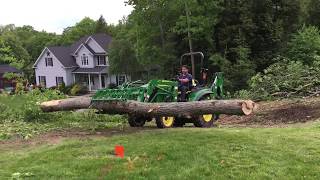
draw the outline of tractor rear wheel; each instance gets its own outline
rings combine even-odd
[[[201,115],[194,118],[194,126],[199,127],[208,128],[213,126],[215,119],[215,118],[214,114],[204,114],[206,115]],[[198,101],[202,101],[209,100],[211,99],[209,95],[203,97]]]
[[[156,117],[156,123],[158,128],[169,128],[173,127],[175,121],[175,117]]]
[[[144,126],[146,121],[144,117],[140,116],[130,115],[128,119],[129,125],[132,127],[142,127]]]

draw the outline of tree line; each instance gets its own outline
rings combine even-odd
[[[55,45],[68,45],[85,35],[101,32],[108,33],[113,36],[113,42],[109,53],[111,66],[111,70],[115,73],[124,73],[131,74],[138,78],[149,79],[154,78],[169,79],[176,75],[179,64],[179,59],[182,54],[190,51],[190,41],[193,51],[202,51],[205,56],[205,66],[209,68],[211,72],[223,71],[226,79],[226,89],[231,92],[235,92],[239,90],[252,88],[253,80],[257,80],[257,74],[263,75],[268,68],[285,61],[301,62],[303,66],[312,67],[320,56],[320,37],[318,28],[320,24],[320,2],[316,0],[216,0],[209,1],[202,0],[128,0],[127,4],[135,8],[129,16],[124,18],[116,25],[108,25],[102,17],[96,21],[86,17],[74,26],[66,28],[61,35],[36,31],[30,26],[17,27],[10,25],[0,27],[0,63],[9,63],[23,69],[32,79],[32,65],[39,55],[44,46]]]
[[[311,66],[313,57],[320,55],[318,42],[319,33],[317,29],[320,25],[320,1],[316,0],[217,0],[210,1],[200,0],[178,0],[174,1],[166,0],[129,0],[128,4],[134,6],[134,11],[117,26],[117,33],[114,39],[114,46],[111,50],[112,59],[116,71],[135,72],[140,69],[125,63],[129,61],[147,71],[156,64],[161,67],[154,75],[155,77],[170,78],[176,74],[180,55],[190,50],[190,40],[192,41],[193,51],[202,51],[205,55],[205,63],[212,73],[218,71],[224,72],[226,80],[226,89],[232,92],[250,88],[251,80],[257,73],[263,73],[268,67],[285,59],[289,59],[293,61],[300,61]]]
[[[36,31],[32,26],[26,25],[21,27],[17,27],[13,24],[2,26],[0,26],[0,64],[9,64],[23,70],[23,71],[30,82],[34,82],[34,74],[33,65],[42,51],[44,47],[51,46],[60,46],[69,45],[80,39],[81,37],[97,33],[108,33],[110,28],[111,31],[113,28],[113,26],[106,23],[104,18],[102,16],[96,21],[91,19],[87,17],[83,19],[75,25],[70,27],[65,28],[61,35],[54,33],[49,33],[45,31]]]

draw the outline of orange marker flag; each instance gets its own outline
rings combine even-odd
[[[124,147],[122,146],[116,145],[115,148],[115,154],[117,157],[124,158]]]

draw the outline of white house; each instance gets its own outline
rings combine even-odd
[[[111,36],[104,34],[96,34],[94,35],[84,37],[70,46],[65,47],[61,46],[57,47],[45,47],[39,57],[34,64],[36,80],[37,85],[48,88],[57,86],[63,83],[68,86],[77,83],[87,87],[89,91],[93,91],[107,87],[112,83],[118,85],[122,84],[127,80],[125,75],[111,75],[109,72],[108,48],[112,40]]]

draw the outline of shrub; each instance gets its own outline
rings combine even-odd
[[[18,94],[23,94],[25,92],[25,88],[23,84],[24,83],[19,82],[17,84],[16,82],[15,93]]]
[[[114,83],[110,83],[109,85],[109,89],[116,89],[117,87],[118,86]]]
[[[259,73],[250,79],[250,96],[255,99],[266,99],[282,97],[300,97],[316,95],[320,90],[320,62],[316,61],[311,66],[305,65],[299,61],[292,61],[285,59],[280,62],[273,64],[262,73]]]
[[[77,84],[73,85],[73,86],[70,91],[70,95],[76,96],[74,95],[80,95],[88,93],[88,92],[87,88],[78,84]]]

